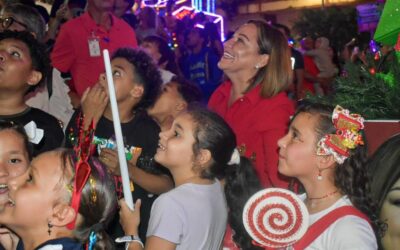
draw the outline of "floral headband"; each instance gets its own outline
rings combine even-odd
[[[350,114],[349,110],[345,109],[338,105],[337,105],[333,112],[332,117],[332,121],[336,129],[336,134],[327,134],[318,142],[317,147],[317,155],[333,155],[337,163],[341,164],[350,156],[349,151],[355,148],[359,145],[364,145],[364,143],[360,132],[364,127],[364,118],[357,114]]]

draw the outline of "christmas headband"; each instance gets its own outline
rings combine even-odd
[[[333,112],[332,117],[332,121],[336,129],[336,134],[328,134],[323,137],[318,143],[317,148],[317,155],[333,155],[337,163],[342,164],[349,156],[350,150],[355,148],[359,145],[363,145],[364,143],[360,132],[364,127],[364,118],[357,114],[350,114],[349,110],[345,109],[338,105],[337,105]]]

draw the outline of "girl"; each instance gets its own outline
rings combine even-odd
[[[30,143],[23,127],[19,125],[12,122],[4,121],[0,120],[0,211],[3,210],[3,206],[8,202],[8,180],[12,178],[20,175],[24,173],[27,168],[32,157],[32,147]]]
[[[24,174],[9,181],[8,185],[10,190],[7,203],[4,210],[0,215],[0,223],[12,230],[21,238],[23,246],[19,245],[17,249],[55,249],[56,245],[60,249],[83,249],[83,244],[88,244],[88,249],[113,249],[113,245],[109,241],[104,229],[116,208],[116,200],[114,186],[105,168],[95,159],[84,161],[80,160],[78,164],[75,164],[76,156],[72,151],[60,150],[45,153],[40,155],[33,160],[29,169]]]
[[[191,107],[176,118],[171,129],[160,133],[159,147],[155,156],[155,160],[169,169],[175,182],[176,187],[167,193],[161,195],[153,204],[147,235],[146,249],[220,249],[228,217],[225,196],[231,213],[229,215],[229,222],[236,233],[234,237],[240,245],[250,244],[251,240],[244,232],[241,220],[241,213],[246,199],[259,189],[260,185],[249,160],[240,156],[236,146],[236,138],[230,127],[216,114],[198,107]],[[137,236],[139,220],[140,203],[136,203],[135,211],[131,213],[123,201],[121,203],[121,222],[126,234],[133,236],[127,237],[130,242],[129,249],[142,249],[143,246]],[[216,178],[225,178],[225,195],[221,184]]]
[[[288,133],[278,141],[279,149],[279,172],[287,176],[298,178],[304,187],[306,193],[301,196],[305,203],[310,214],[310,227],[306,235],[312,239],[308,242],[304,241],[305,237],[293,249],[377,249],[377,244],[374,232],[381,233],[381,227],[376,215],[375,204],[369,196],[369,184],[365,167],[366,151],[361,133],[363,126],[363,118],[337,106],[332,114],[332,108],[319,104],[306,104],[299,108],[290,125]],[[315,234],[309,235],[313,227],[317,228]],[[334,220],[329,220],[325,217],[328,213]],[[340,210],[342,215],[337,215]]]

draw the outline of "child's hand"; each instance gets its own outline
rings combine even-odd
[[[130,209],[127,205],[124,199],[120,199],[119,202],[120,209],[119,213],[120,217],[120,223],[125,233],[125,235],[138,235],[138,227],[140,223],[140,213],[141,201],[139,198],[136,202],[134,206],[135,207],[134,211],[130,210]]]
[[[87,88],[83,94],[81,99],[81,103],[82,111],[85,116],[84,125],[86,130],[92,120],[96,125],[99,120],[103,114],[106,107],[108,103],[108,95],[100,84],[97,84],[91,88]]]
[[[8,229],[4,227],[0,227],[0,244],[6,249],[15,250],[17,247],[19,240],[18,236],[12,232]]]
[[[118,153],[116,150],[109,149],[107,148],[103,148],[100,153],[99,158],[100,159],[102,163],[106,165],[109,172],[115,175],[119,176],[121,175],[120,170],[119,164]]]

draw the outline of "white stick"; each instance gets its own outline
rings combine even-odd
[[[63,2],[64,5],[68,5],[69,1],[70,0],[64,0],[64,4]]]
[[[129,175],[125,153],[120,121],[117,100],[116,102],[116,97],[113,79],[112,72],[111,64],[108,50],[103,50],[103,55],[105,66],[109,93],[109,97],[111,105],[112,114],[117,146],[119,162],[120,169],[122,180],[124,197],[127,204],[132,211],[134,207],[132,196],[130,189],[130,184]]]

